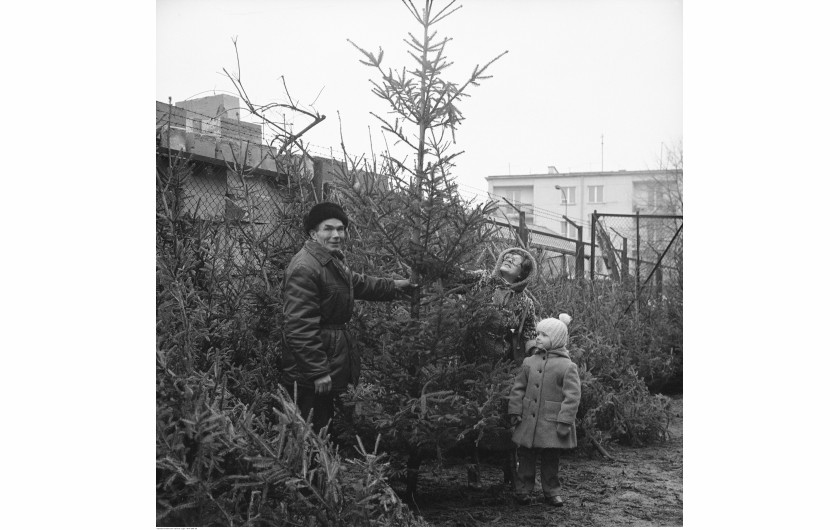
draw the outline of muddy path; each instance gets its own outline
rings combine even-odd
[[[683,526],[683,471],[682,400],[680,396],[674,398],[675,419],[669,430],[672,436],[667,442],[644,448],[631,448],[614,445],[607,446],[614,460],[607,460],[595,452],[574,451],[561,458],[560,480],[564,486],[564,505],[556,508],[543,504],[538,480],[531,505],[522,506],[514,502],[511,487],[502,485],[502,471],[490,463],[481,466],[481,484],[477,487],[470,487],[467,482],[466,462],[451,461],[424,466],[418,486],[420,495],[415,507],[430,525],[437,526]]]

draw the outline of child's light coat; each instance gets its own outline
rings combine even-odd
[[[521,416],[521,421],[514,432],[512,441],[518,445],[529,448],[573,448],[577,446],[575,419],[580,400],[580,381],[577,366],[572,362],[566,349],[562,348],[549,351],[541,350],[524,360],[522,367],[516,377],[511,391],[508,409],[509,414]],[[557,434],[558,423],[568,424],[570,428],[569,434],[562,437]]]

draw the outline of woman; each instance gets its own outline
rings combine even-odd
[[[475,271],[470,274],[479,278],[470,291],[472,302],[477,306],[468,322],[463,347],[465,357],[468,362],[510,360],[520,363],[534,343],[536,318],[534,302],[525,291],[535,267],[535,260],[529,252],[520,248],[511,248],[501,252],[493,272]]]
[[[463,338],[462,349],[467,362],[486,362],[513,361],[513,366],[519,366],[535,346],[536,330],[536,319],[534,302],[525,290],[535,272],[536,262],[529,252],[521,248],[510,248],[501,253],[492,272],[476,271],[469,274],[479,279],[469,292],[473,308]],[[508,405],[506,398],[499,403],[499,411],[502,418],[501,428],[488,439],[497,441],[491,448],[508,452],[508,457],[502,467],[505,483],[511,483],[516,469],[516,457],[510,434],[510,424],[506,413]],[[478,463],[477,454],[473,454],[473,470],[477,473]],[[478,482],[479,478],[470,474],[468,482]]]

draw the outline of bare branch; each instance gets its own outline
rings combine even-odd
[[[407,0],[401,0],[406,7],[418,23],[422,24],[423,22],[422,18],[416,7],[412,3]]]
[[[459,6],[452,10],[447,13],[445,12],[458,0],[452,0],[449,4],[439,11],[437,15],[430,21],[430,24],[434,24],[454,13],[464,6]]]
[[[321,89],[316,96],[315,100],[308,105],[314,109],[315,102],[316,103],[319,98],[325,87],[325,84]]]

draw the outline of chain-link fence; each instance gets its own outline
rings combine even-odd
[[[268,237],[275,231],[284,217],[290,200],[288,187],[279,182],[276,175],[252,173],[247,175],[230,169],[226,166],[192,160],[188,162],[190,169],[181,169],[178,176],[181,196],[181,213],[193,218],[207,221],[222,222],[226,221],[248,224],[254,227],[260,237]],[[169,163],[168,155],[158,157],[158,170],[166,172]]]
[[[586,262],[591,258],[591,245],[584,239],[582,226],[578,240],[543,231],[532,229],[522,225],[517,226],[508,221],[504,221],[497,219],[488,219],[488,224],[492,225],[496,231],[496,240],[505,245],[525,246],[537,259],[541,275],[549,279],[564,278],[584,278],[587,267]]]
[[[632,277],[639,278],[643,282],[649,282],[655,277],[660,284],[662,280],[681,279],[683,242],[682,235],[683,219],[681,215],[604,214],[597,213],[593,215],[591,238],[599,248],[605,274],[617,279]]]
[[[591,226],[587,227],[579,226],[577,240],[537,230],[528,229],[523,223],[518,225],[493,219],[487,221],[496,228],[498,241],[511,245],[526,245],[540,262],[542,273],[550,278],[607,278],[619,281],[633,279],[637,285],[637,291],[650,287],[660,292],[663,283],[675,282],[682,286],[682,215],[601,214],[596,212],[592,214]]]
[[[282,175],[268,172],[247,172],[220,161],[202,161],[160,146],[157,158],[157,210],[159,219],[181,219],[200,229],[203,248],[197,251],[201,255],[213,256],[214,261],[227,275],[242,276],[271,270],[269,263],[277,265],[287,262],[302,239],[300,227],[300,211],[303,201]]]
[[[249,142],[257,138],[233,130],[234,125],[220,119],[217,129],[186,111],[158,103],[158,174],[173,175],[171,165],[175,162],[179,191],[178,207],[181,215],[226,226],[225,237],[232,249],[233,262],[242,262],[246,248],[254,248],[254,244],[284,248],[289,242],[289,232],[297,229],[295,206],[304,202],[304,196],[317,196],[316,188],[321,185],[317,163],[311,167],[305,165],[300,158],[290,157],[283,165],[311,178],[301,180],[313,186],[311,190],[293,189],[282,172],[277,170],[281,162],[272,157],[273,171],[263,168],[263,163],[247,166],[250,153]],[[611,278],[615,280],[635,278],[640,290],[649,284],[659,289],[663,282],[682,281],[682,216],[663,215],[602,214],[595,212],[590,227],[579,226],[577,239],[528,228],[523,221],[488,219],[496,231],[494,239],[498,244],[528,247],[538,260],[541,273],[550,278]],[[208,140],[218,145],[226,139],[246,142],[241,152],[229,145],[230,157],[215,150],[213,156],[204,156],[193,150],[209,132]]]
[[[311,198],[321,183],[316,181],[315,168],[311,158],[285,153],[279,154],[277,150],[262,143],[262,130],[259,125],[243,122],[230,114],[236,110],[220,108],[212,115],[157,102],[156,111],[158,193],[158,210],[164,193],[169,193],[172,205],[177,205],[177,216],[205,223],[213,233],[215,247],[226,249],[226,263],[240,265],[258,258],[255,251],[267,255],[270,249],[285,249],[298,234],[291,233],[299,230],[300,204]],[[288,175],[300,176],[292,183]]]

